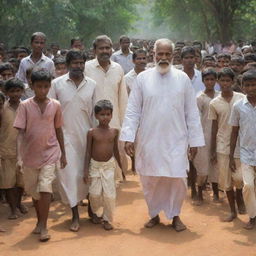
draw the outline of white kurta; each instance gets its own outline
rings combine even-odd
[[[85,160],[86,144],[87,132],[93,125],[93,114],[94,98],[96,82],[86,76],[77,88],[74,82],[69,78],[69,74],[66,74],[52,81],[52,86],[49,93],[49,97],[54,98],[60,101],[63,114],[64,123],[63,128],[67,161],[67,166],[58,172],[57,176],[60,184],[60,193],[63,202],[70,205],[72,207],[76,206],[78,202],[86,198],[88,191],[88,186],[83,182],[84,158]]]
[[[186,194],[186,189],[185,178],[187,175],[188,163],[187,152],[188,146],[195,147],[204,145],[204,138],[200,121],[200,117],[196,103],[195,93],[190,80],[185,73],[172,67],[168,74],[162,75],[154,68],[145,71],[139,74],[134,85],[128,101],[126,114],[121,132],[120,140],[125,141],[135,142],[135,159],[136,171],[140,174],[144,195],[148,206],[150,218],[155,217],[162,209],[169,219],[179,215],[182,204]]]
[[[204,146],[204,137],[202,129],[194,90],[188,77],[185,73],[172,67],[170,72],[162,76],[154,67],[139,74],[136,80],[132,91],[129,98],[126,114],[121,132],[120,140],[125,141],[136,142],[136,171],[140,174],[146,176],[181,177],[183,178],[187,176],[186,171],[188,168],[188,163],[187,152],[188,146],[193,147]]]

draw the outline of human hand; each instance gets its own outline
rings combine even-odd
[[[235,157],[230,157],[229,166],[232,172],[235,172],[236,168],[236,164],[234,158]]]
[[[190,147],[189,152],[189,160],[191,160],[192,161],[195,157],[197,153],[197,147]]]
[[[131,157],[133,157],[135,152],[134,145],[134,143],[132,142],[125,142],[125,148],[126,154],[130,156]]]
[[[18,172],[23,173],[23,161],[19,159],[18,160],[16,164],[16,167]]]
[[[66,156],[62,154],[61,156],[60,163],[60,168],[63,169],[66,167],[67,163]]]
[[[83,180],[85,184],[90,184],[91,182],[91,178],[89,176],[88,172],[86,171],[85,170]]]

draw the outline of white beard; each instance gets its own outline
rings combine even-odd
[[[163,68],[164,67],[160,67],[162,66],[157,63],[156,66],[156,70],[162,75],[163,75],[169,72],[171,67],[171,64],[170,64],[167,66]]]

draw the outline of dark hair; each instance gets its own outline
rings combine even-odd
[[[5,71],[7,70],[11,70],[14,74],[14,69],[13,65],[9,62],[5,62],[5,63],[0,64],[0,74]]]
[[[185,55],[190,54],[194,56],[195,56],[196,53],[194,47],[188,46],[184,46],[181,51],[181,56],[182,60],[185,56]]]
[[[235,74],[231,68],[225,67],[221,69],[217,74],[218,79],[219,79],[224,76],[228,76],[229,77],[233,80],[234,80]]]
[[[60,57],[54,58],[54,60],[53,60],[55,65],[62,64],[66,64],[66,58],[62,56],[58,56]]]
[[[212,75],[216,78],[214,79],[217,79],[217,73],[214,69],[210,68],[206,68],[208,69],[203,70],[201,74],[202,74],[202,81],[204,81],[204,78],[207,76]]]
[[[251,61],[252,62],[256,62],[256,54],[254,53],[248,53],[244,55],[244,58],[245,62]]]
[[[199,53],[200,57],[202,57],[202,54],[200,49],[195,47],[193,47],[195,50],[195,54],[198,53]]]
[[[0,93],[0,98],[1,98],[4,103],[5,101],[5,97],[3,93],[1,91]]]
[[[44,69],[33,69],[31,75],[31,80],[32,84],[33,84],[38,81],[46,81],[51,82],[51,77],[52,79],[50,72],[48,70]]]
[[[147,55],[147,52],[146,51],[142,49],[139,49],[135,51],[132,56],[132,59],[135,60],[138,54],[143,54]]]
[[[76,38],[72,38],[70,42],[70,46],[72,47],[72,45],[76,42],[74,41],[78,41],[82,42],[82,40],[78,37]]]
[[[216,58],[217,58],[217,60],[221,58],[223,58],[231,60],[231,55],[226,53],[222,53],[218,54]]]
[[[111,48],[113,44],[112,45],[112,40],[106,35],[99,35],[101,36],[97,36],[96,38],[93,42],[93,46],[94,50],[96,49],[97,45],[101,42],[106,42],[110,43]]]
[[[31,39],[31,44],[33,42],[36,37],[40,37],[44,39],[46,42],[46,35],[42,32],[36,32],[32,34]]]
[[[241,56],[237,55],[233,55],[231,58],[231,62],[240,63],[238,64],[244,65],[245,61],[244,63],[244,58]]]
[[[120,36],[119,40],[120,44],[123,40],[127,39],[131,40],[130,39],[128,36],[124,35]]]
[[[193,41],[192,45],[195,46],[196,45],[200,45],[201,49],[202,47],[202,43],[199,41]]]
[[[256,80],[256,70],[250,70],[246,72],[245,72],[242,77],[242,86],[246,80],[247,81]]]
[[[99,101],[95,104],[94,109],[95,114],[97,114],[102,110],[111,110],[111,114],[113,111],[113,107],[112,103],[108,100],[101,100]]]
[[[4,89],[7,93],[10,89],[14,88],[18,88],[24,90],[25,87],[24,86],[23,82],[20,80],[16,78],[12,78],[8,80],[7,80],[4,85]]]
[[[214,61],[215,62],[216,61],[214,57],[210,55],[206,55],[203,59],[202,61],[204,64],[204,62],[209,60],[210,61]]]
[[[72,60],[83,59],[85,63],[86,59],[86,57],[85,53],[78,49],[72,49],[70,50],[69,50],[66,56],[66,64],[68,65],[70,64]]]
[[[20,47],[15,50],[16,54],[17,55],[21,53],[24,53],[29,54],[30,53],[28,49],[24,47]]]

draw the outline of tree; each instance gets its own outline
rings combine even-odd
[[[240,0],[159,0],[155,2],[153,10],[155,14],[155,22],[168,21],[170,26],[176,29],[178,37],[188,39],[215,40],[219,39],[223,44],[236,37],[240,35],[237,32],[237,28],[246,21],[250,21],[254,23],[251,29],[248,27],[246,36],[249,36],[255,26],[255,16],[256,4],[256,0],[246,0],[248,1]]]
[[[136,18],[136,10],[135,5],[140,0],[74,0],[47,0],[43,1],[39,0],[0,0],[0,27],[1,39],[7,46],[28,45],[30,35],[36,31],[41,31],[46,34],[49,42],[58,42],[63,46],[68,47],[71,38],[77,36],[83,38],[86,43],[90,43],[97,34],[107,34],[116,40],[117,36],[126,32],[130,29],[132,23]]]

